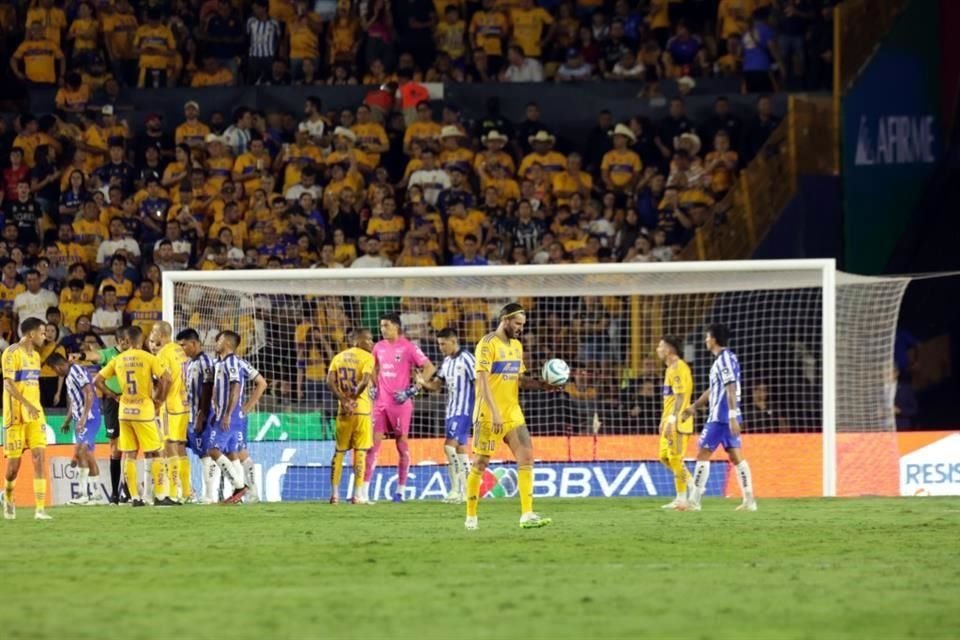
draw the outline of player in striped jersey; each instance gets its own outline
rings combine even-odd
[[[176,339],[189,359],[186,370],[187,400],[189,411],[189,424],[187,438],[187,447],[197,455],[201,462],[203,487],[201,503],[214,503],[219,501],[219,494],[222,478],[220,468],[208,454],[207,445],[214,370],[214,364],[212,358],[204,352],[202,342],[196,329],[188,328],[177,333]]]
[[[681,412],[681,422],[693,416],[696,410],[709,405],[709,413],[699,441],[699,451],[694,472],[694,490],[689,502],[689,510],[701,510],[700,502],[705,490],[710,468],[710,459],[714,450],[722,445],[735,466],[743,497],[742,503],[736,510],[756,511],[757,505],[754,496],[750,468],[741,451],[741,413],[739,409],[742,379],[740,365],[736,356],[727,346],[729,339],[729,329],[720,323],[708,326],[705,337],[705,346],[716,358],[711,368],[708,388],[692,406]]]
[[[214,374],[212,404],[212,420],[208,444],[212,458],[216,461],[225,477],[231,481],[234,489],[233,495],[226,502],[238,503],[248,491],[252,502],[259,500],[255,479],[254,464],[247,451],[247,418],[266,389],[267,383],[264,377],[244,359],[234,354],[240,343],[240,336],[232,331],[224,331],[217,335],[215,350],[218,357],[214,364]],[[248,398],[243,400],[247,382],[254,384]]]
[[[61,354],[53,353],[46,359],[46,364],[55,370],[58,376],[65,378],[68,404],[68,411],[62,426],[62,433],[69,433],[72,422],[75,426],[76,446],[72,466],[79,466],[79,497],[68,502],[74,505],[105,504],[109,501],[102,495],[99,474],[99,468],[94,454],[97,435],[100,429],[102,420],[101,404],[88,373],[82,365],[68,362]]]
[[[469,439],[473,418],[475,394],[475,356],[468,350],[461,348],[456,332],[449,328],[445,328],[437,333],[437,342],[440,350],[445,358],[434,378],[422,383],[425,388],[435,391],[439,390],[446,384],[448,395],[445,418],[445,434],[444,451],[448,461],[448,472],[450,480],[450,491],[444,502],[461,504],[465,501],[466,487],[466,479],[470,464],[466,446]]]

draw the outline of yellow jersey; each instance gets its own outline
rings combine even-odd
[[[379,215],[374,215],[368,222],[365,233],[369,236],[378,236],[384,250],[391,255],[396,254],[400,250],[404,231],[406,224],[402,216],[395,215],[388,219]]]
[[[642,163],[639,157],[635,152],[628,150],[612,150],[605,153],[603,157],[601,167],[602,171],[609,171],[610,175],[610,182],[617,188],[624,188],[630,185],[639,175],[642,168]]]
[[[24,74],[30,82],[52,84],[56,82],[56,61],[64,57],[57,43],[47,40],[28,40],[21,43],[13,54],[13,59],[18,61],[23,60]]]
[[[36,22],[42,23],[44,27],[44,35],[46,39],[60,46],[61,40],[62,30],[67,26],[67,19],[64,10],[58,7],[54,7],[47,9],[38,6],[28,9],[26,16],[25,25],[28,26]]]
[[[545,173],[551,175],[566,170],[567,159],[562,153],[551,150],[543,154],[535,152],[530,153],[522,159],[518,172],[518,174],[521,178],[525,177],[530,168],[536,163],[540,164]]]
[[[312,27],[310,18],[305,16],[288,24],[290,51],[290,59],[304,59],[308,58],[315,59],[319,57],[319,39],[316,33]]]
[[[489,56],[503,56],[503,41],[509,30],[509,23],[507,17],[501,12],[496,10],[489,12],[482,10],[474,13],[470,23],[470,32],[475,47],[483,49]]]
[[[441,126],[437,123],[432,121],[425,122],[419,121],[415,121],[408,126],[404,134],[404,146],[406,147],[415,140],[428,146],[432,146],[441,130]]]
[[[150,53],[141,53],[139,60],[140,69],[166,69],[170,64],[170,56],[176,49],[176,42],[171,30],[163,24],[154,26],[144,25],[139,27],[134,34],[134,49],[151,49]]]
[[[103,17],[103,27],[104,39],[112,45],[114,51],[119,59],[129,60],[135,58],[133,43],[138,26],[137,18],[130,14],[115,13]]]
[[[462,20],[457,20],[452,23],[442,20],[435,28],[434,37],[437,44],[437,49],[448,54],[451,60],[455,61],[464,57],[466,50],[466,23]]]
[[[191,87],[218,87],[231,86],[234,81],[234,77],[230,70],[224,67],[213,73],[209,73],[205,71],[200,71],[195,74],[191,80]]]
[[[663,411],[660,423],[664,423],[669,416],[674,414],[677,395],[683,394],[684,398],[680,406],[681,411],[689,407],[692,401],[693,387],[692,375],[689,366],[682,359],[678,359],[675,363],[666,369],[662,390],[663,396]],[[678,432],[685,434],[693,433],[693,417],[685,421],[681,421],[677,423]]]
[[[71,299],[66,301],[61,301],[58,308],[60,309],[64,325],[72,332],[76,330],[76,322],[79,317],[85,315],[89,317],[94,313],[95,309],[92,303],[88,301],[73,302]]]
[[[348,393],[353,393],[362,380],[364,373],[372,376],[374,367],[374,358],[372,354],[358,347],[353,347],[337,354],[331,361],[329,370],[334,372],[341,390]],[[369,384],[367,389],[357,397],[354,415],[367,415],[371,413],[372,403],[369,397]]]
[[[37,422],[45,423],[46,419],[41,405],[39,380],[41,371],[41,361],[39,352],[35,349],[28,353],[24,347],[17,343],[4,350],[2,357],[2,373],[4,381],[10,380],[23,397],[39,410],[39,416],[35,419],[31,418],[21,403],[14,400],[5,387],[3,393],[3,422],[5,426]]]
[[[201,122],[192,122],[186,121],[175,128],[175,144],[185,144],[192,146],[204,143],[206,136],[210,134],[210,128],[205,124]]]
[[[156,357],[171,376],[171,385],[167,395],[165,406],[167,413],[172,415],[188,413],[189,409],[187,402],[187,386],[185,373],[189,360],[181,346],[175,342],[169,342],[158,351]]]
[[[105,380],[116,376],[122,387],[119,420],[143,422],[153,421],[156,417],[153,399],[154,379],[163,376],[165,369],[157,357],[140,349],[129,349],[108,362],[99,373]]]
[[[475,350],[476,366],[476,373],[486,372],[493,398],[501,418],[506,419],[519,408],[519,378],[526,371],[523,361],[523,347],[519,340],[511,339],[507,343],[494,333],[490,333],[480,340]],[[475,420],[484,415],[490,415],[484,409],[486,402],[478,385],[475,406]]]
[[[147,302],[138,296],[131,298],[127,303],[125,307],[125,311],[132,325],[140,327],[143,331],[148,336],[154,324],[162,319],[162,301],[160,297],[155,295],[153,299]]]
[[[545,28],[554,23],[553,17],[541,7],[534,7],[530,9],[517,8],[510,11],[510,18],[513,38],[523,50],[526,56],[538,58],[542,51],[542,39],[545,34]]]
[[[579,193],[581,188],[585,188],[588,192],[592,190],[593,186],[593,180],[589,173],[583,172],[579,172],[579,183],[576,177],[570,174],[568,170],[553,175],[552,180],[552,190],[556,198],[556,204],[559,206],[568,204],[574,194]]]
[[[0,280],[0,309],[12,309],[14,301],[17,295],[26,291],[26,288],[24,284],[18,281],[8,285],[8,284]]]

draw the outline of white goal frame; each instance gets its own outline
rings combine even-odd
[[[822,459],[822,496],[835,497],[837,493],[836,333],[837,329],[836,308],[837,271],[835,259],[792,259],[787,260],[706,261],[690,262],[578,264],[450,267],[421,267],[333,269],[226,270],[222,271],[165,271],[162,275],[162,318],[173,325],[175,317],[174,291],[177,283],[214,285],[218,283],[264,281],[263,293],[269,293],[269,283],[304,281],[364,281],[390,279],[418,280],[422,279],[530,277],[617,274],[642,277],[671,274],[702,274],[714,277],[723,273],[738,274],[792,271],[797,278],[790,283],[765,282],[763,286],[771,289],[802,287],[822,289]],[[710,289],[687,290],[691,293],[711,293]],[[511,292],[517,295],[534,295],[527,292]],[[729,291],[740,290],[735,286],[730,286]],[[637,292],[624,292],[623,295],[632,295]],[[175,332],[184,327],[174,327]]]

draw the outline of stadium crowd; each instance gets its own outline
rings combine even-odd
[[[722,0],[712,13],[707,2],[577,3],[449,2],[347,3],[259,2],[240,8],[224,0],[161,3],[135,8],[127,1],[57,5],[51,0],[37,0],[23,12],[11,4],[0,5],[0,18],[13,72],[31,85],[60,84],[50,115],[22,114],[0,122],[2,233],[0,240],[0,338],[11,343],[21,320],[36,316],[49,322],[46,354],[112,341],[117,327],[129,322],[148,329],[160,316],[160,273],[174,269],[337,268],[674,260],[700,225],[723,223],[716,205],[779,122],[768,94],[758,93],[755,114],[745,121],[719,96],[709,119],[695,123],[686,115],[684,93],[699,76],[730,72],[742,76],[744,89],[761,92],[808,81],[819,30],[830,17],[806,1]],[[492,98],[483,117],[469,122],[455,104],[432,102],[421,81],[584,80],[589,77],[642,80],[650,92],[661,77],[680,78],[681,94],[670,99],[668,117],[656,122],[640,117],[617,123],[603,110],[583,146],[558,145],[558,135],[532,102],[520,123],[506,118]],[[205,113],[202,104],[190,99],[177,123],[152,112],[142,123],[125,120],[114,99],[119,83],[144,87],[290,82],[309,84],[356,82],[373,85],[360,105],[328,112],[318,98],[308,98],[301,113],[236,108],[232,114]],[[301,373],[269,376],[297,392],[316,379],[363,311],[356,305],[334,301],[309,308],[317,326],[339,326],[314,337],[310,322],[289,328],[296,338],[282,360]],[[584,300],[574,328],[588,352],[568,356],[580,364],[606,360],[602,326],[625,323],[623,305]],[[405,309],[436,329],[452,322],[472,344],[488,323],[470,323],[484,312],[465,302],[456,309]],[[45,404],[62,403],[61,380],[44,368]],[[799,32],[789,66],[776,51]],[[770,63],[763,72],[747,61],[762,54]]]

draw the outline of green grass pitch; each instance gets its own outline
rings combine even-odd
[[[658,501],[642,499],[539,500],[536,508],[555,519],[551,528],[519,530],[516,501],[483,501],[479,532],[464,532],[462,507],[432,503],[382,504],[371,506],[296,504],[131,509],[106,507],[53,509],[54,522],[34,522],[31,510],[21,508],[17,522],[0,522],[3,568],[0,580],[0,637],[4,639],[77,638],[231,638],[467,638],[682,638],[695,640],[718,638],[957,638],[960,633],[960,498],[840,500],[761,500],[758,513],[735,513],[733,500],[707,500],[701,513],[661,512]]]

